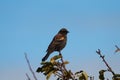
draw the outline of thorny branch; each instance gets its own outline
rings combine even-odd
[[[99,55],[100,55],[100,56],[105,64],[108,68],[108,69],[113,75],[114,77],[115,75],[115,74],[111,67],[109,66],[105,59],[105,56],[102,55],[100,49],[97,49],[99,50],[95,52]]]
[[[30,63],[27,57],[27,55],[28,54],[24,53],[25,54],[25,58],[27,62],[29,69],[31,72],[35,80],[37,80],[37,78],[34,72],[31,67]],[[30,80],[29,76],[26,74],[26,75],[28,78],[28,80]]]

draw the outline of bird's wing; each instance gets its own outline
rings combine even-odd
[[[61,40],[62,41],[65,39],[64,36],[60,35],[62,34],[57,34],[53,39],[49,46],[47,47],[49,48],[45,51],[49,51],[49,49],[53,50],[52,49],[54,50],[56,45],[57,45],[61,44]]]
[[[56,42],[60,42],[64,40],[66,38],[60,34],[57,34],[54,38],[54,40],[52,41]]]

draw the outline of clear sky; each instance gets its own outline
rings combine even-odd
[[[62,51],[63,56],[65,60],[67,60],[71,63],[67,65],[68,69],[70,69],[74,72],[77,71],[82,70],[86,71],[89,75],[95,76],[95,79],[98,79],[98,71],[102,69],[106,69],[106,67],[95,51],[99,48],[100,48],[105,56],[106,59],[110,65],[116,73],[120,73],[120,63],[119,65],[120,58],[120,54],[114,54],[115,49],[114,45],[118,45],[120,48],[120,0],[1,0],[0,3],[0,80],[25,80],[26,78],[25,72],[26,73],[28,73],[32,78],[32,76],[28,68],[28,66],[24,57],[24,52],[26,52],[31,63],[32,67],[34,71],[40,66],[39,63],[41,62],[41,58],[46,54],[46,50],[53,37],[60,29],[64,27],[68,29],[70,32],[68,35],[68,41],[67,45]],[[41,74],[36,73],[37,77],[41,80],[45,80],[45,77]],[[58,53],[54,52],[50,57]],[[105,75],[109,76],[112,75],[108,73]]]

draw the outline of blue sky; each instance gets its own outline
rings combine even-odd
[[[70,32],[68,35],[68,41],[67,45],[62,51],[65,60],[67,60],[71,63],[67,65],[68,69],[71,69],[73,72],[81,70],[81,69],[86,71],[89,75],[94,75],[97,80],[98,78],[98,71],[101,69],[106,69],[106,67],[102,61],[99,57],[95,52],[99,47],[102,51],[105,56],[106,54],[106,59],[116,73],[120,73],[119,63],[120,59],[120,55],[118,54],[114,54],[115,49],[114,45],[116,45],[120,46],[120,36],[119,38],[120,32],[120,1],[118,0],[63,0],[35,0],[37,1],[29,0],[1,0],[0,3],[0,45],[0,67],[0,79],[3,80],[25,80],[26,78],[25,73],[28,73],[32,78],[32,76],[29,70],[24,57],[24,53],[25,51],[28,55],[29,59],[34,70],[36,70],[39,65],[40,61],[41,63],[41,58],[46,54],[46,50],[53,37],[60,29],[64,27],[68,29]],[[36,73],[37,77],[43,80],[46,78],[41,74]],[[51,57],[57,53],[56,52],[51,55]],[[108,76],[112,75],[108,73],[107,76]]]

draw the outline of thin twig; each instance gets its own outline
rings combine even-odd
[[[120,49],[116,44],[115,46],[116,48],[115,53],[119,52],[120,50]]]
[[[64,63],[63,57],[60,51],[59,54],[60,56],[61,54],[61,60],[63,67],[67,74],[68,73],[69,74],[72,80],[74,80],[74,78],[72,76],[67,70]]]
[[[94,76],[89,76],[90,80],[94,80]]]
[[[58,72],[56,72],[55,75],[56,75],[60,78],[62,78],[62,74],[61,74]]]
[[[28,74],[26,72],[27,80],[31,80]]]
[[[60,52],[62,64],[65,71],[68,72],[64,64],[64,62],[62,54]]]
[[[37,78],[34,72],[31,67],[29,60],[27,57],[27,53],[23,53],[25,54],[25,58],[27,62],[29,69],[31,72],[35,80],[37,80]]]
[[[112,69],[108,64],[105,59],[105,56],[102,55],[100,49],[97,49],[99,50],[95,52],[99,55],[100,55],[100,56],[105,64],[108,68],[109,71],[114,75],[115,75],[114,71]]]

